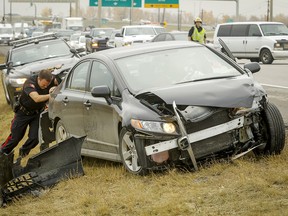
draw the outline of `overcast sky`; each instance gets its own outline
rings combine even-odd
[[[192,0],[179,0],[180,9],[187,12],[191,12],[193,16],[198,16],[202,9],[206,11],[212,11],[214,16],[223,15],[223,14],[232,15],[236,15],[236,2],[232,0],[231,1],[227,0],[222,1],[214,0],[205,1],[205,0],[200,1]],[[239,14],[245,16],[250,17],[251,15],[262,16],[267,14],[267,10],[268,0],[239,0]],[[47,7],[52,8],[53,14],[61,17],[65,16],[69,16],[69,3],[36,3],[37,13],[38,17],[40,15],[43,8]],[[16,13],[22,15],[29,15],[34,16],[35,10],[35,6],[31,7],[30,3],[12,3],[12,13]],[[288,0],[274,0],[274,16],[281,13],[287,16],[288,6]],[[89,0],[80,0],[80,7],[86,9],[89,5]],[[5,1],[5,14],[10,13],[10,3],[6,0]],[[0,0],[0,16],[3,17],[3,6],[4,0]],[[177,12],[177,9],[170,9],[167,11]],[[145,9],[148,10],[156,10],[154,9]]]

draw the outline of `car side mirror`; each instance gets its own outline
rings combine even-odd
[[[87,34],[86,33],[85,38],[91,38],[93,37],[89,34]]]
[[[101,97],[105,98],[107,102],[110,106],[111,103],[112,105],[111,92],[108,86],[104,85],[102,86],[97,86],[93,87],[93,89],[91,91],[92,96],[95,97]]]
[[[252,73],[256,73],[256,72],[260,71],[261,67],[260,67],[259,63],[255,62],[250,62],[252,63],[248,63],[244,65],[244,69],[246,70],[247,69],[251,71]]]
[[[77,48],[76,51],[78,53],[85,52],[85,48],[81,47],[79,48]]]
[[[8,69],[12,69],[13,67],[13,62],[11,61],[7,63],[6,68]]]
[[[121,33],[117,33],[116,32],[115,37],[123,37]]]
[[[4,63],[5,64],[0,64],[0,70],[6,69],[7,67],[8,66]]]

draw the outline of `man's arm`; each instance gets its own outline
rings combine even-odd
[[[45,102],[45,101],[49,100],[50,96],[50,94],[40,95],[35,91],[32,92],[28,95],[37,103],[41,102]]]
[[[189,31],[188,36],[188,40],[191,41],[192,41],[192,35],[194,31],[194,27],[193,25]]]

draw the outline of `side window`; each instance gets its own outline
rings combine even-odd
[[[254,36],[262,36],[262,35],[258,26],[259,25],[253,24],[251,25],[250,25],[248,33],[248,36],[251,36],[249,37]]]
[[[234,37],[232,36],[237,37],[246,36],[248,25],[233,25],[231,31],[231,36]]]
[[[91,91],[93,87],[98,86],[105,85],[109,87],[111,91],[112,96],[119,96],[119,92],[114,80],[113,76],[107,67],[102,63],[95,61],[94,61],[92,65],[90,78],[89,87],[90,91]]]
[[[174,37],[169,34],[167,34],[166,37],[166,41],[170,41],[175,40],[172,38]]]
[[[160,41],[165,41],[166,39],[166,34],[162,34],[157,36],[156,35],[155,42]]]
[[[221,25],[219,28],[217,35],[219,37],[225,37],[230,36],[231,29],[231,25]]]
[[[87,62],[84,62],[75,67],[73,71],[71,71],[67,87],[68,88],[72,89],[77,90],[85,91],[86,82],[88,70],[89,70],[89,66],[90,62],[89,61],[85,61]]]

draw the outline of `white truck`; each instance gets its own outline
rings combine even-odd
[[[84,28],[83,22],[83,18],[81,17],[65,17],[67,18],[63,18],[62,23],[62,28],[64,29],[78,31],[83,31],[83,26]]]
[[[123,26],[120,32],[115,35],[115,37],[114,41],[115,47],[127,46],[139,43],[144,43],[149,42],[158,34],[162,32],[165,32],[165,28],[155,25],[133,25],[129,26]]]
[[[13,30],[13,29],[12,25],[7,23],[5,24],[0,23],[0,44],[7,44],[14,39]]]

